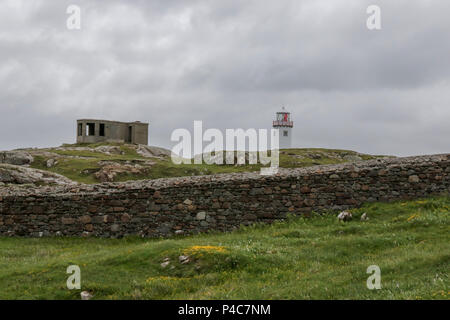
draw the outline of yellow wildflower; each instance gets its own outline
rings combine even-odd
[[[183,252],[188,255],[190,254],[192,255],[200,253],[215,253],[226,252],[227,250],[225,247],[221,246],[214,246],[208,245],[206,246],[192,246],[188,248],[186,248]]]

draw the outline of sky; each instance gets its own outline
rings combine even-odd
[[[446,0],[239,0],[136,0],[132,1],[102,0],[0,0],[0,150],[30,147],[47,147],[76,142],[76,119],[85,118],[149,122],[149,144],[169,148],[177,144],[170,141],[171,132],[179,128],[193,129],[193,120],[202,120],[204,129],[269,128],[283,105],[291,112],[294,123],[292,143],[294,148],[317,147],[355,150],[359,152],[402,156],[450,152],[450,1]],[[368,5],[378,5],[381,10],[381,30],[369,30],[366,26]],[[67,29],[67,7],[77,5],[81,10],[81,29]]]

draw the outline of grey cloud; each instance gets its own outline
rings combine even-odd
[[[442,152],[448,152],[450,87],[450,62],[448,58],[450,25],[447,18],[450,3],[444,0],[394,1],[380,0],[383,30],[370,32],[365,26],[366,7],[374,1],[359,0],[225,1],[104,1],[22,1],[14,0],[1,2],[0,14],[0,149],[34,146],[56,145],[74,140],[75,119],[85,117],[150,121],[150,144],[171,147],[170,134],[176,128],[192,128],[192,120],[204,120],[204,127],[231,128],[269,128],[275,112],[284,104],[292,111],[295,123],[294,142],[297,147],[319,147],[348,148],[363,152],[402,155]],[[66,7],[73,3],[82,7],[82,30],[70,31],[65,28]]]

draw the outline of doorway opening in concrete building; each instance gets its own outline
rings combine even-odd
[[[131,143],[132,141],[132,126],[128,126],[128,137],[127,142]]]
[[[99,136],[105,136],[105,124],[101,123],[99,125]]]

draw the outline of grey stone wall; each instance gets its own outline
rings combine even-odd
[[[308,215],[311,211],[340,210],[358,206],[365,202],[384,201],[422,197],[430,195],[450,192],[450,154],[374,160],[346,164],[295,169],[282,169],[276,176],[262,176],[257,173],[231,174],[151,180],[135,182],[57,187],[43,187],[34,189],[0,188],[0,236],[42,236],[53,235],[118,237],[126,235],[139,235],[148,237],[169,236],[175,234],[186,234],[215,230],[226,231],[259,221],[269,223],[277,219],[284,219],[287,214]]]

